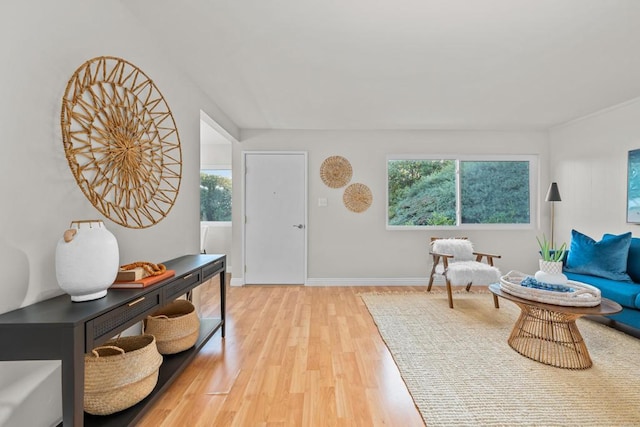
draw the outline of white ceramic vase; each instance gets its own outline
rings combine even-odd
[[[102,220],[88,220],[84,221],[72,221],[70,229],[66,230],[62,238],[58,241],[55,256],[56,277],[60,287],[71,296],[71,300],[77,302],[88,301],[100,298],[106,295],[109,287],[115,280],[119,267],[119,251],[116,238],[105,226]]]
[[[567,276],[562,273],[563,262],[559,261],[558,262],[552,261],[546,261],[541,259],[539,262],[539,266],[540,270],[536,272],[534,276],[537,281],[540,282],[557,285],[561,285],[566,284],[568,280]]]

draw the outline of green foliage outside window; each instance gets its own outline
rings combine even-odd
[[[392,226],[457,226],[456,207],[460,204],[461,224],[529,224],[530,218],[529,161],[468,161],[446,160],[389,160],[388,165],[388,192],[389,196],[388,213],[388,224]],[[460,201],[456,193],[456,165],[460,168]]]
[[[210,173],[205,173],[201,172],[200,177],[200,221],[231,221],[232,182],[230,178],[223,176],[213,171]]]
[[[422,226],[445,225],[455,225],[456,218],[455,203],[456,196],[455,183],[455,161],[451,160],[442,161],[438,160],[391,160],[388,166],[389,198],[389,225]]]
[[[529,163],[524,161],[462,161],[460,166],[462,219],[462,224],[526,224],[530,222],[529,205]]]

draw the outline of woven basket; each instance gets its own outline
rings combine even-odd
[[[119,338],[108,341],[102,346],[96,348],[89,354],[85,354],[85,369],[84,410],[88,413],[95,415],[107,415],[124,410],[136,404],[149,395],[157,384],[159,368],[163,359],[157,349],[155,339],[152,335],[140,335]]]
[[[158,351],[162,354],[172,354],[184,351],[192,347],[198,339],[200,322],[198,316],[192,303],[186,300],[180,299],[174,301],[146,318],[145,323],[145,333],[151,334],[155,336],[157,343]]]
[[[576,307],[594,307],[601,304],[601,293],[599,289],[593,286],[584,283],[572,281],[568,281],[567,285],[574,289],[572,292],[561,292],[525,287],[520,284],[527,275],[517,271],[511,271],[500,278],[501,286],[501,290],[517,297],[547,304]]]

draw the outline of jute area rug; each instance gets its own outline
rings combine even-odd
[[[449,309],[445,293],[394,293],[361,295],[393,357],[420,413],[428,426],[640,426],[640,340],[586,319],[578,319],[578,325],[593,361],[593,366],[586,370],[570,370],[551,367],[522,356],[509,347],[506,341],[520,311],[512,302],[500,299],[501,309],[494,308],[491,294],[463,292],[454,295],[454,309]]]

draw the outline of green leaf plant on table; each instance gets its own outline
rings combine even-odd
[[[566,250],[567,245],[565,241],[558,249],[556,249],[551,247],[551,243],[547,240],[545,235],[543,233],[542,237],[542,241],[539,237],[536,237],[540,248],[540,253],[543,261],[560,262],[563,260]]]
[[[567,244],[563,243],[558,249],[553,248],[543,233],[542,239],[536,236],[540,249],[540,254],[542,258],[539,262],[540,270],[535,273],[535,279],[539,282],[557,285],[566,284],[568,279],[562,272],[563,262],[566,251]]]

